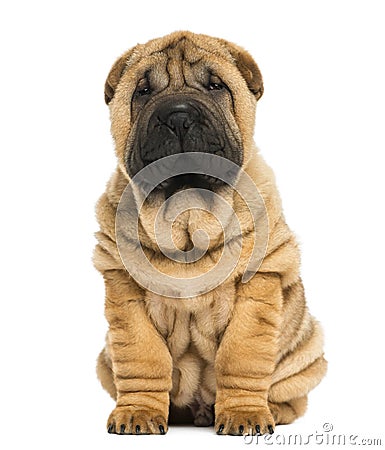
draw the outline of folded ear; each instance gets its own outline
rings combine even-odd
[[[240,47],[230,42],[224,41],[233,58],[238,69],[242,75],[246,82],[249,89],[255,96],[258,101],[263,94],[264,91],[262,75],[256,63],[252,57],[247,51]]]
[[[111,69],[106,80],[105,85],[104,91],[105,101],[108,106],[113,97],[115,93],[116,88],[127,66],[127,63],[133,51],[133,48],[123,54],[121,57],[116,60]]]

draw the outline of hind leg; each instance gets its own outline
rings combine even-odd
[[[287,424],[291,423],[299,417],[305,413],[307,405],[307,396],[303,396],[303,397],[291,400],[287,402],[276,403],[268,401],[269,407],[273,417],[276,424]]]
[[[113,376],[111,360],[105,348],[104,348],[99,355],[97,362],[97,375],[103,387],[115,401],[117,397],[117,393],[115,384],[113,378]]]
[[[321,355],[307,367],[301,371],[290,375],[290,371],[286,373],[287,377],[278,381],[271,386],[269,393],[269,406],[276,423],[285,424],[291,423],[297,418],[301,416],[305,413],[307,405],[307,395],[321,380],[325,374],[327,367],[327,363]]]

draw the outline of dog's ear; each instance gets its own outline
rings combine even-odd
[[[262,97],[264,90],[262,75],[256,63],[252,57],[247,51],[240,47],[234,44],[227,41],[224,41],[230,53],[234,60],[235,64],[245,80],[250,91],[253,93],[257,100],[258,100]]]
[[[121,57],[116,60],[111,69],[108,75],[105,83],[104,94],[106,104],[108,105],[112,99],[115,93],[116,88],[127,66],[127,63],[130,57],[133,52],[133,48],[123,54]]]

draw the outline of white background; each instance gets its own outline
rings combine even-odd
[[[1,383],[1,447],[9,449],[30,448],[165,448],[198,445],[208,448],[244,448],[243,437],[216,437],[212,428],[172,427],[167,436],[124,437],[107,435],[104,427],[113,404],[96,380],[94,367],[97,354],[103,345],[106,323],[103,317],[103,282],[91,263],[95,232],[94,205],[115,165],[107,108],[103,101],[103,84],[115,58],[132,45],[182,28],[226,38],[246,47],[257,61],[265,78],[265,91],[257,110],[256,143],[276,173],[287,221],[298,236],[303,254],[302,272],[311,311],[323,322],[329,371],[326,380],[311,394],[308,414],[293,425],[276,429],[280,434],[321,432],[324,422],[333,423],[336,434],[358,434],[360,438],[383,438],[384,274],[384,174],[385,130],[384,3],[380,1],[215,1],[69,1],[3,1],[0,12],[1,78],[1,173]]]

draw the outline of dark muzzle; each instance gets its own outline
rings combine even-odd
[[[179,159],[184,166],[181,175],[173,176],[170,169],[170,178],[160,184],[159,188],[171,193],[188,186],[206,189],[214,189],[224,184],[222,180],[213,177],[206,174],[205,169],[208,160],[203,157],[203,154],[207,154],[219,156],[241,166],[243,157],[241,147],[232,134],[223,117],[218,111],[212,111],[200,101],[185,95],[173,95],[162,99],[151,105],[151,109],[143,110],[138,119],[135,139],[132,146],[127,155],[127,171],[132,178],[145,167],[159,160],[161,171],[167,171],[167,160],[160,162],[163,158],[174,155],[179,155],[191,153],[202,153],[202,163],[199,167],[190,168],[193,173],[186,173],[189,169],[189,157]],[[220,160],[217,164],[221,165]]]
[[[189,152],[202,152],[215,154],[221,156],[225,156],[225,140],[222,134],[223,130],[218,130],[215,126],[214,121],[203,110],[203,106],[196,101],[188,99],[176,101],[172,97],[159,105],[150,116],[144,140],[140,142],[140,155],[142,162],[146,165],[161,158],[178,153]]]

